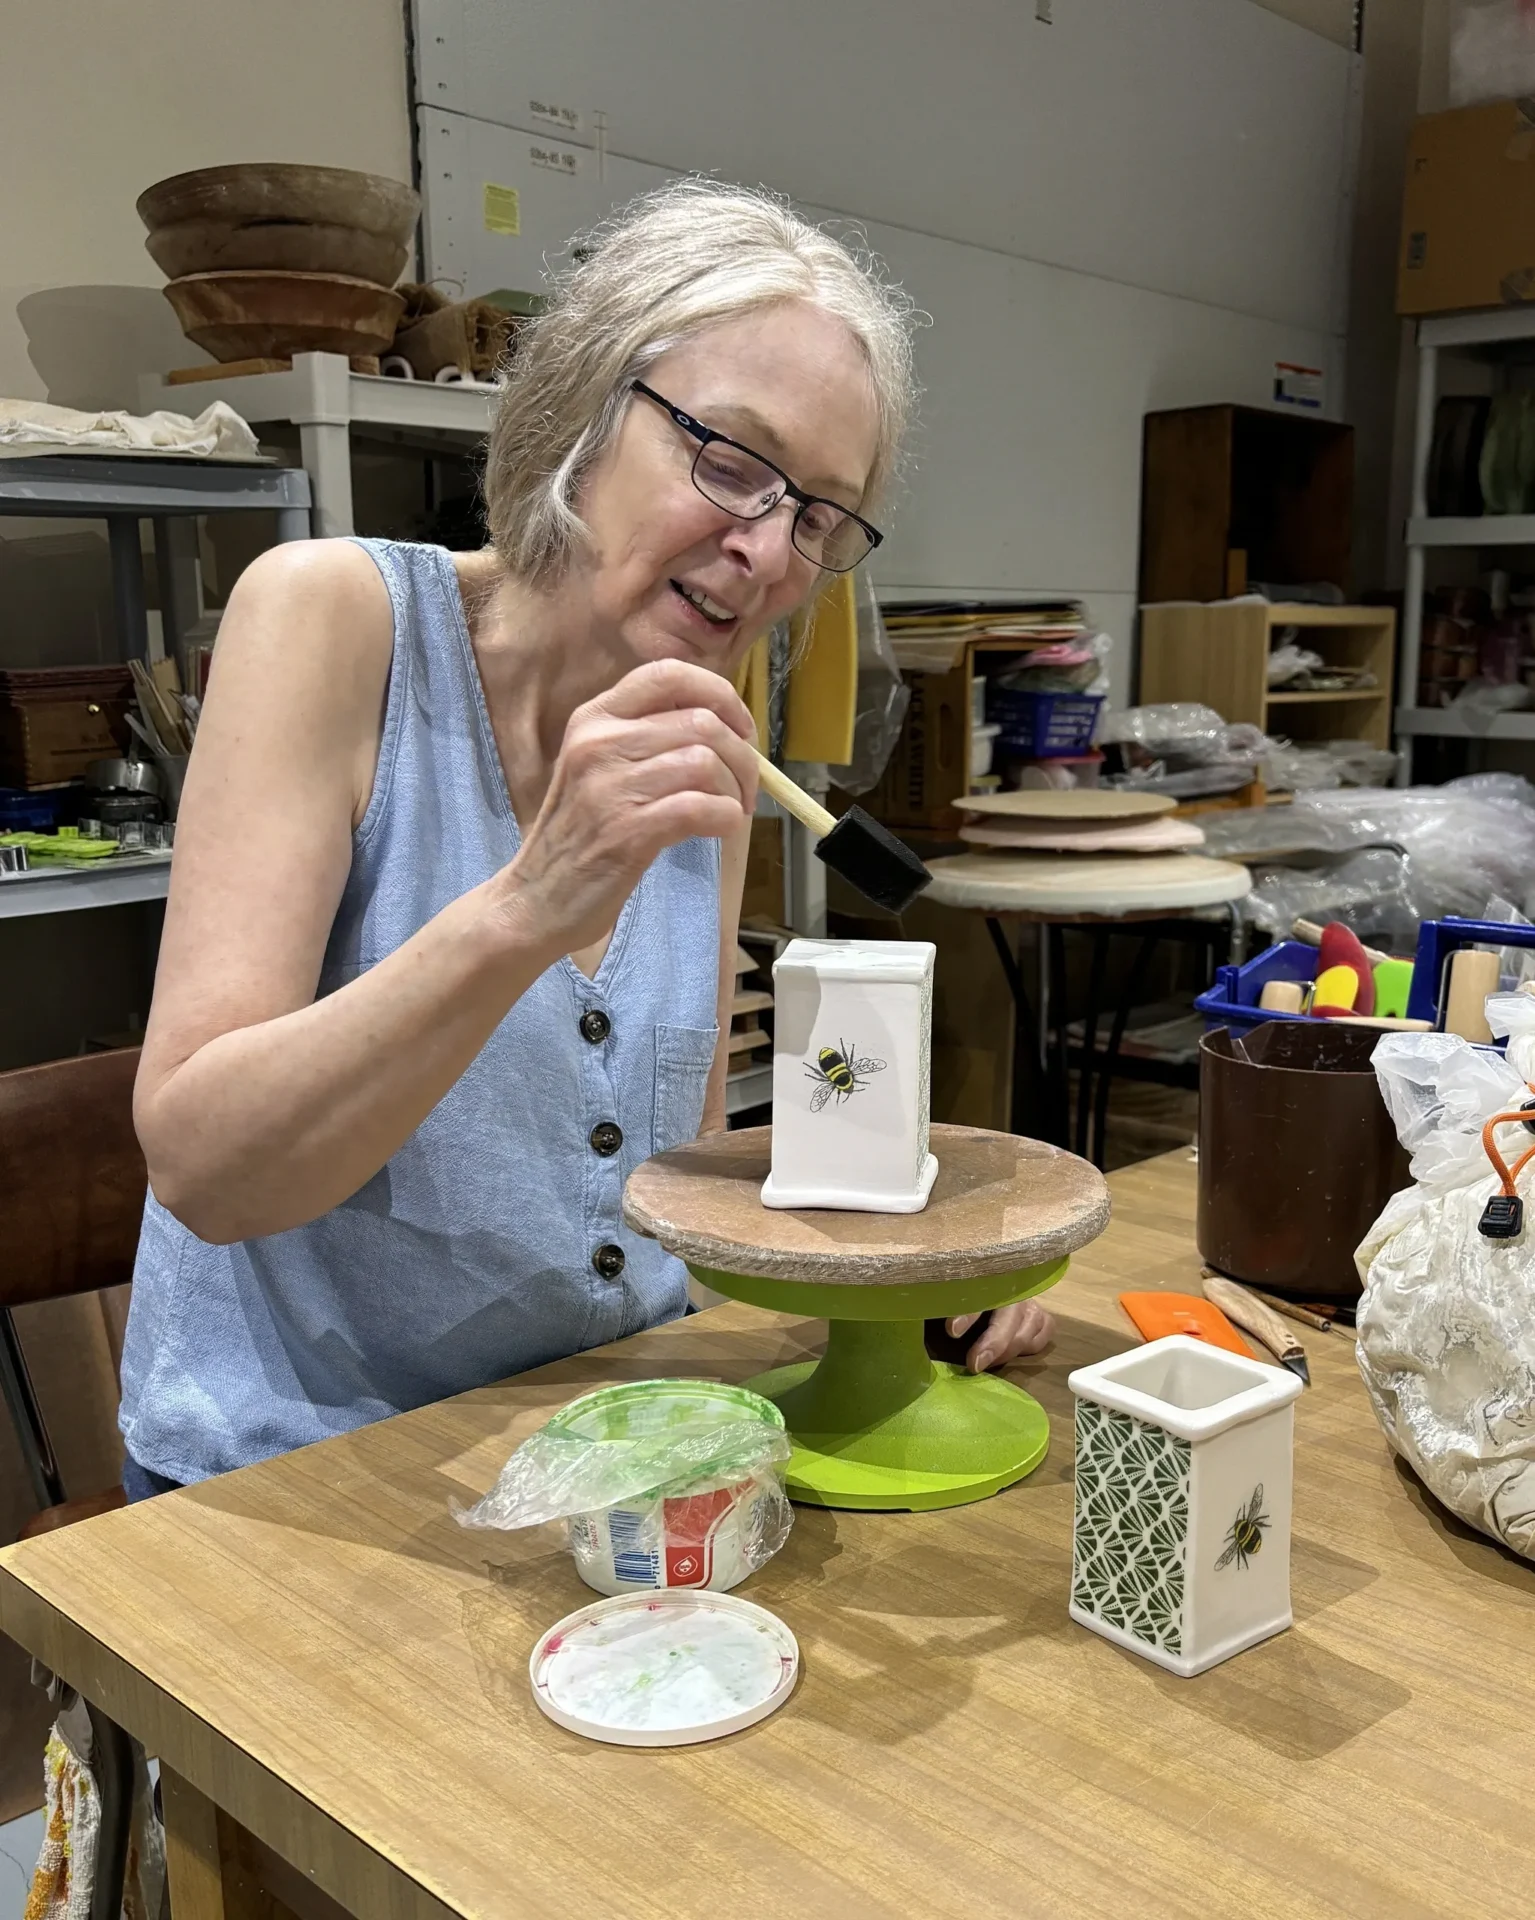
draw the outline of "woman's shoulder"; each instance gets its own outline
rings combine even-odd
[[[356,540],[287,540],[255,557],[234,585],[229,604],[247,616],[290,615],[302,611],[309,620],[337,618],[390,632],[392,617],[388,587],[376,560]]]
[[[316,610],[336,609],[356,613],[376,612],[388,616],[390,601],[383,573],[365,545],[348,537],[283,542],[263,552],[242,572],[233,593],[250,609],[301,601]]]

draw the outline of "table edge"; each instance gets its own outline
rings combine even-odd
[[[349,1911],[390,1914],[392,1920],[464,1920],[464,1909],[450,1905],[391,1858],[82,1627],[36,1589],[12,1560],[15,1543],[0,1549],[0,1631],[104,1711],[156,1756]],[[361,1889],[368,1905],[356,1905]]]

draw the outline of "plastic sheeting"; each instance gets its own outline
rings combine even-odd
[[[1393,1196],[1355,1254],[1364,1289],[1357,1311],[1357,1361],[1375,1411],[1389,1442],[1436,1497],[1461,1518],[1522,1554],[1535,1559],[1535,1273],[1527,1227],[1516,1240],[1488,1239],[1477,1230],[1485,1203],[1501,1186],[1482,1144],[1482,1128],[1494,1115],[1522,1107],[1535,1074],[1535,995],[1491,995],[1486,1006],[1493,1034],[1510,1038],[1506,1058],[1443,1033],[1384,1036],[1372,1055],[1377,1077],[1402,1142],[1411,1150],[1414,1186]],[[1517,1118],[1500,1126],[1495,1137],[1510,1167],[1532,1139]],[[1534,1162],[1516,1181],[1527,1208],[1535,1201]]]
[[[1288,806],[1230,812],[1203,820],[1209,854],[1260,866],[1249,901],[1249,917],[1272,932],[1287,932],[1295,914],[1331,909],[1358,929],[1361,919],[1340,909],[1353,906],[1377,923],[1401,921],[1410,951],[1414,921],[1449,916],[1480,917],[1489,899],[1498,897],[1527,912],[1535,905],[1535,786],[1515,774],[1482,774],[1430,788],[1359,789],[1301,794]],[[1260,869],[1264,854],[1309,852],[1348,857],[1314,873]],[[1298,891],[1306,894],[1305,904],[1291,905]]]

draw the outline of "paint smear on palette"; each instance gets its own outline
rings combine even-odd
[[[683,1610],[648,1609],[571,1629],[545,1651],[543,1682],[553,1703],[563,1711],[598,1724],[635,1731],[658,1732],[726,1720],[766,1701],[782,1682],[784,1666],[776,1636],[754,1622],[704,1608]]]

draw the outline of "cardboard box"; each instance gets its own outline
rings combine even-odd
[[[947,674],[913,672],[907,676],[911,697],[902,730],[880,783],[858,802],[876,819],[897,830],[919,828],[953,830],[961,819],[953,804],[968,791],[968,755],[971,721],[969,667],[963,661]]]
[[[1535,101],[1510,99],[1418,118],[1409,143],[1398,279],[1398,311],[1404,315],[1421,315],[1535,302]]]

